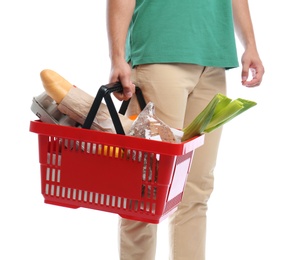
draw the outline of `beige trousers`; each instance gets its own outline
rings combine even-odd
[[[225,69],[220,68],[206,67],[189,64],[152,64],[137,66],[133,71],[133,82],[141,88],[147,102],[152,101],[155,107],[155,113],[159,118],[170,126],[176,128],[182,128],[191,122],[203,109],[213,97],[217,93],[226,94]],[[213,172],[215,167],[218,148],[221,132],[220,128],[211,133],[205,135],[205,144],[196,150],[191,170],[189,174],[182,201],[179,205],[178,210],[169,218],[170,260],[205,260],[206,220],[207,202],[212,192],[214,179]],[[154,260],[156,251],[156,239],[157,225],[124,219],[120,219],[119,224],[120,260]],[[139,111],[137,105],[135,98],[132,98],[129,109],[129,114],[134,114]]]

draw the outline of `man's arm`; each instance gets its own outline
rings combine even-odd
[[[133,13],[135,5],[135,0],[107,0],[107,28],[109,48],[109,52],[111,64],[110,82],[120,81],[123,86],[123,94],[114,93],[119,100],[125,100],[129,99],[134,92],[135,88],[130,79],[131,71],[130,65],[126,63],[125,58],[125,46],[127,34],[129,26]]]
[[[252,87],[260,85],[261,83],[264,72],[264,68],[261,60],[258,53],[256,43],[249,7],[248,0],[233,0],[233,11],[235,30],[237,35],[245,50],[243,54],[241,59],[242,65],[242,84],[248,87]],[[252,79],[248,81],[249,69],[252,73]]]

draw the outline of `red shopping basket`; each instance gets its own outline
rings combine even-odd
[[[117,134],[91,130],[90,126],[101,101],[101,95],[105,99],[116,129],[117,133],[123,130],[110,96],[110,92],[121,90],[121,85],[114,84],[110,88],[108,84],[100,88],[87,118],[82,128],[45,123],[38,120],[30,121],[30,131],[38,134],[40,171],[41,171],[41,190],[45,203],[72,208],[84,207],[118,214],[124,218],[151,223],[158,223],[174,212],[182,198],[183,191],[195,149],[203,144],[205,136],[200,136],[181,143],[170,143]]]

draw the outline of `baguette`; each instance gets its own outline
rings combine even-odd
[[[45,69],[41,71],[40,75],[43,85],[44,88],[46,92],[52,99],[56,101],[58,105],[63,99],[72,87],[74,87],[73,85],[57,73],[54,71],[49,69]]]

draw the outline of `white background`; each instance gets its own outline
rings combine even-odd
[[[36,119],[30,108],[33,97],[44,91],[38,74],[45,68],[53,69],[73,84],[94,95],[100,85],[107,83],[109,71],[109,65],[105,24],[105,1],[50,0],[0,1],[0,48],[1,120],[0,231],[0,259],[7,260],[34,259],[49,260],[84,259],[88,260],[101,259],[118,259],[117,248],[117,215],[113,214],[80,208],[75,210],[44,204],[40,189],[40,182],[38,158],[37,135],[29,131],[29,122]],[[207,260],[261,260],[293,260],[292,243],[293,225],[292,200],[293,196],[292,181],[292,149],[293,145],[292,134],[292,39],[288,39],[291,33],[292,17],[289,1],[278,1],[251,1],[251,10],[259,51],[266,69],[262,86],[255,89],[246,89],[240,85],[240,69],[235,69],[228,72],[228,96],[232,98],[240,97],[256,101],[258,105],[227,124],[224,131],[217,168],[215,172],[215,188],[209,203],[207,245]],[[167,238],[167,220],[159,224],[158,260],[166,260],[168,255]],[[239,44],[239,55],[243,49]]]

